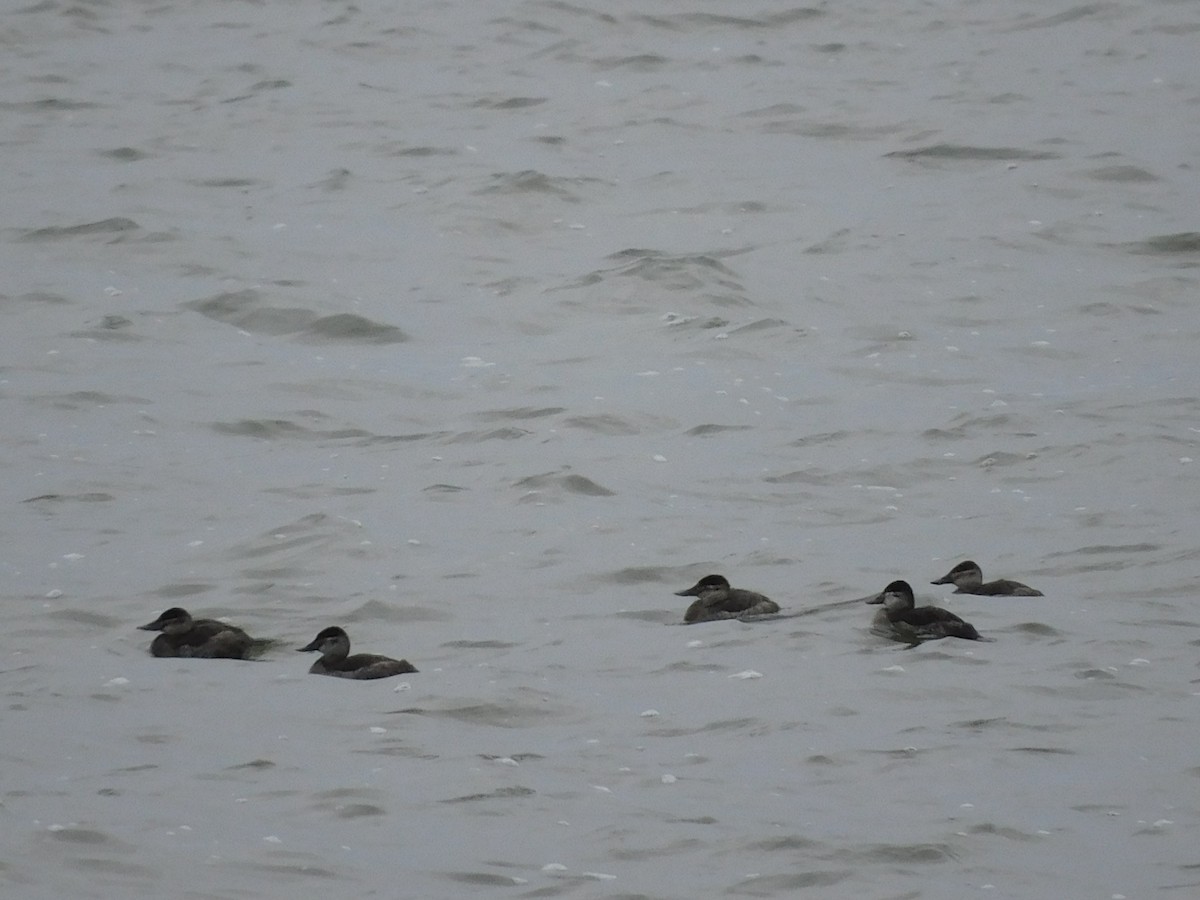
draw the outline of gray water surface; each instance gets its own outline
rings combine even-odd
[[[12,6],[0,20],[0,404],[3,782],[0,886],[18,898],[545,897],[608,898],[1184,898],[1200,891],[1200,614],[1197,609],[1200,419],[1200,6],[1186,2],[887,4],[320,2],[46,3]],[[279,641],[260,662],[152,659],[137,625],[176,604]],[[871,607],[844,604],[897,578],[972,622],[994,643],[943,641],[908,649],[870,634]],[[362,684],[306,675],[312,657],[292,652],[328,624],[343,624],[358,650],[409,658],[420,673]],[[682,589],[712,571],[773,597],[791,618],[682,627]],[[1042,598],[956,596],[928,583],[964,558],[1043,590]]]

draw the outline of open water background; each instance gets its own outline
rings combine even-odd
[[[0,22],[0,506],[1,884],[9,898],[541,897],[1184,898],[1200,891],[1200,614],[1197,610],[1200,406],[1200,6],[1192,2],[664,2],[40,2],[7,4]],[[866,595],[901,577],[973,622],[995,643],[939,642],[908,651],[869,634],[870,607],[836,606],[779,621],[675,627],[687,602],[672,592],[715,570],[797,612]],[[230,619],[279,644],[259,662],[152,660],[141,625],[172,604]],[[310,677],[296,648],[337,622],[363,651],[409,657],[421,673],[368,684]],[[954,597],[927,584],[964,557],[1044,590],[1045,598]]]

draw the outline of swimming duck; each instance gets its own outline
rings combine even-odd
[[[872,623],[872,631],[882,636],[914,644],[927,640],[954,637],[972,640],[983,640],[976,629],[956,615],[942,608],[929,606],[916,608],[912,587],[906,581],[898,580],[891,583],[878,595],[865,601],[870,604],[883,604],[884,608],[877,612]]]
[[[366,654],[349,655],[350,641],[346,632],[340,627],[333,626],[323,629],[306,647],[298,648],[301,652],[318,651],[323,655],[309,669],[310,673],[351,679],[364,680],[384,678],[406,673],[414,673],[419,671],[407,661],[393,659],[382,655]]]
[[[941,578],[930,583],[937,585],[953,583],[956,587],[955,593],[962,593],[978,595],[1038,596],[1045,596],[1041,592],[1021,583],[1005,579],[984,583],[981,570],[978,564],[970,559],[957,565]]]
[[[150,653],[156,657],[218,658],[246,659],[247,653],[259,643],[248,636],[242,629],[214,619],[193,619],[186,610],[176,607],[164,611],[155,621],[139,626],[139,630],[163,632],[155,637],[150,646]]]
[[[703,577],[691,588],[677,592],[676,596],[693,596],[699,598],[688,607],[684,618],[686,624],[749,616],[774,614],[780,612],[780,607],[764,595],[746,590],[732,588],[725,577],[716,574]]]

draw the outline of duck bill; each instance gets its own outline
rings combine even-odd
[[[318,649],[319,641],[318,639],[315,639],[307,645],[303,647],[297,649],[298,652],[309,652],[314,651]]]
[[[885,592],[873,595],[868,595],[867,597],[861,598],[861,602],[868,604],[883,604],[885,599]]]
[[[161,630],[163,626],[161,619],[157,619],[154,621],[137,627],[138,630],[155,631]]]

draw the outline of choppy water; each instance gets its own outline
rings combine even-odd
[[[562,897],[1191,897],[1200,885],[1197,562],[1200,289],[1200,8],[1189,2],[761,3],[43,2],[11,7],[1,20],[0,333],[3,794],[0,886],[12,897]],[[792,613],[861,596],[900,576],[976,624],[994,643],[941,642],[906,651],[869,634],[870,608],[844,605],[773,622],[676,627],[687,601],[671,594],[712,570],[773,597]],[[150,659],[140,625],[171,604],[230,619],[281,644],[261,662]],[[421,673],[371,684],[310,677],[296,647],[333,622],[347,626],[358,650],[409,657]],[[964,557],[1044,590],[1046,598],[951,597],[927,584]]]

